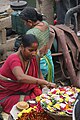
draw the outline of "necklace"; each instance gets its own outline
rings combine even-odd
[[[21,51],[20,50],[20,55],[24,61],[27,61],[25,57],[23,55]]]
[[[28,74],[27,73],[29,68],[30,62],[28,59],[27,61],[20,50],[20,54],[22,61],[25,71],[24,73]]]

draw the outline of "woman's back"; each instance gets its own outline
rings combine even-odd
[[[45,45],[46,45],[49,40],[49,35],[50,35],[49,31],[49,27],[47,22],[43,21],[42,20],[43,24],[44,25],[39,25],[39,24],[35,26],[36,27],[29,29],[31,30],[28,30],[26,34],[33,34],[37,37],[39,45],[38,49],[39,47],[39,49],[43,47]]]

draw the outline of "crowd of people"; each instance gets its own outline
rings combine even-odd
[[[39,14],[36,10],[30,7],[27,8],[27,7],[21,12],[20,17],[24,20],[25,24],[25,26],[26,24],[28,28],[29,26],[29,29],[26,34],[31,34],[35,35],[38,41],[39,45],[38,47],[39,53],[38,55],[41,57],[40,62],[40,68],[45,79],[48,79],[46,80],[54,82],[54,67],[53,63],[50,48],[51,50],[51,46],[53,42],[54,37],[54,33],[52,36],[51,32],[54,32],[52,28],[52,31],[49,27],[49,24],[45,21],[43,19],[43,15]]]
[[[54,40],[55,34],[54,30],[50,27],[48,23],[43,19],[43,15],[39,13],[38,12],[35,8],[31,7],[25,7],[20,14],[21,19],[25,22],[24,23],[29,29],[24,36],[22,36],[19,38],[21,41],[18,51],[8,56],[8,57],[5,62],[0,69],[0,104],[3,108],[3,111],[7,113],[10,113],[11,108],[18,102],[22,100],[26,101],[30,99],[34,99],[35,97],[40,95],[42,92],[42,88],[47,87],[51,88],[56,87],[56,85],[54,79],[54,66],[51,54],[51,48]],[[3,80],[4,76],[6,78],[8,78],[8,80]],[[59,23],[58,17],[57,15],[57,19]],[[57,5],[58,5],[58,1],[56,0],[57,1]],[[63,18],[61,17],[61,19],[65,19]],[[60,21],[63,22],[63,20]],[[59,16],[60,18],[60,13]],[[65,2],[67,2],[66,0]]]

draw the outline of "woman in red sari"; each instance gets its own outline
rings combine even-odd
[[[23,98],[24,101],[26,101],[30,99],[32,99],[41,94],[41,87],[39,86],[43,86],[45,85],[54,87],[55,85],[54,83],[50,83],[44,80],[43,76],[42,75],[40,71],[40,78],[38,78],[38,66],[36,58],[36,56],[35,56],[37,52],[38,45],[38,41],[37,41],[35,36],[31,34],[27,34],[29,35],[24,35],[21,39],[21,45],[19,49],[16,53],[11,54],[6,60],[2,67],[0,69],[0,73],[1,75],[6,77],[12,79],[12,82],[2,80],[1,78],[0,81],[0,104],[3,108],[4,112],[5,112],[9,113],[13,105],[15,104]],[[25,97],[22,97],[23,96]]]

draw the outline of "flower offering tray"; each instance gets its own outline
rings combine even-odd
[[[51,117],[55,120],[72,120],[72,115],[66,115],[68,116],[64,115],[60,115],[53,113],[52,113],[49,111],[45,109],[43,110]]]

